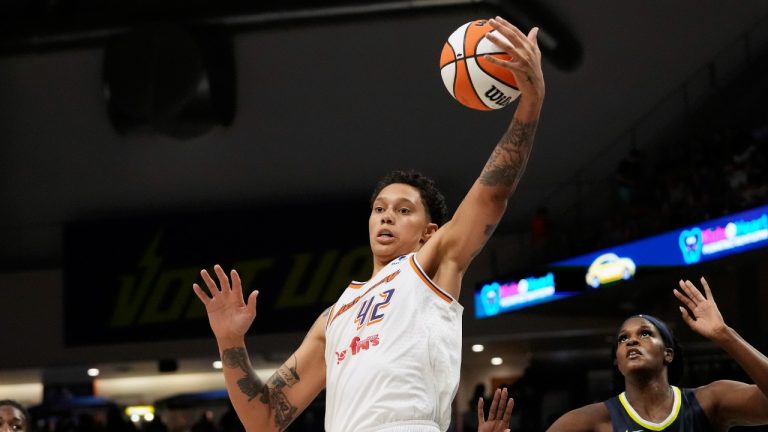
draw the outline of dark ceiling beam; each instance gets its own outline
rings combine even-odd
[[[272,25],[290,23],[295,24],[387,15],[422,13],[445,9],[469,9],[485,14],[496,14],[505,16],[525,31],[536,25],[540,27],[539,41],[544,55],[557,67],[564,70],[576,68],[581,59],[581,47],[575,37],[555,16],[532,1],[486,0],[418,0],[396,1],[327,0],[321,1],[293,0],[253,2],[193,0],[187,2],[130,0],[106,2],[91,0],[49,0],[33,2],[15,7],[6,5],[0,8],[0,55],[5,55],[103,45],[106,39],[130,30],[136,25],[151,22],[174,22],[196,27],[223,27],[231,32],[248,31]]]

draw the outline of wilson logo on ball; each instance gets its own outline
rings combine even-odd
[[[484,57],[488,55],[506,60],[511,57],[500,48],[485,38],[486,33],[495,31],[486,20],[477,20],[464,24],[451,34],[443,47],[440,59],[440,70],[443,81],[451,96],[465,106],[479,110],[490,110],[502,108],[516,99],[520,94],[514,76],[510,70],[493,64]],[[504,37],[496,32],[499,37]]]

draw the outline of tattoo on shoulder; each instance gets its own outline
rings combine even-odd
[[[298,412],[298,408],[291,404],[284,392],[285,387],[291,387],[301,380],[297,370],[298,365],[296,355],[292,357],[293,365],[283,364],[264,385],[250,366],[245,348],[231,348],[223,350],[222,357],[225,367],[242,370],[246,375],[237,381],[238,387],[243,394],[247,396],[249,401],[258,397],[260,402],[266,405],[270,413],[274,413],[274,420],[280,431],[284,430],[295,418]]]
[[[524,168],[537,126],[537,122],[524,123],[515,119],[495,148],[480,176],[480,182],[487,186],[513,186],[517,181]]]

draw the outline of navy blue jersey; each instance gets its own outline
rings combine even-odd
[[[682,432],[709,432],[713,431],[708,419],[696,398],[693,389],[682,389],[672,386],[674,397],[673,407],[669,416],[661,422],[655,423],[641,418],[628,402],[625,393],[604,401],[609,411],[614,432],[632,432],[655,431]]]

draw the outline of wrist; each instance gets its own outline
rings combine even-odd
[[[520,97],[516,114],[521,120],[526,121],[537,120],[543,104],[543,95],[534,95],[530,93],[523,93]]]
[[[245,347],[245,343],[244,336],[230,336],[226,337],[221,337],[216,339],[220,353],[227,349],[234,348],[241,348]]]
[[[723,324],[723,326],[715,330],[712,334],[711,340],[715,342],[720,345],[725,345],[733,341],[738,339],[738,336],[734,330],[727,325]]]

